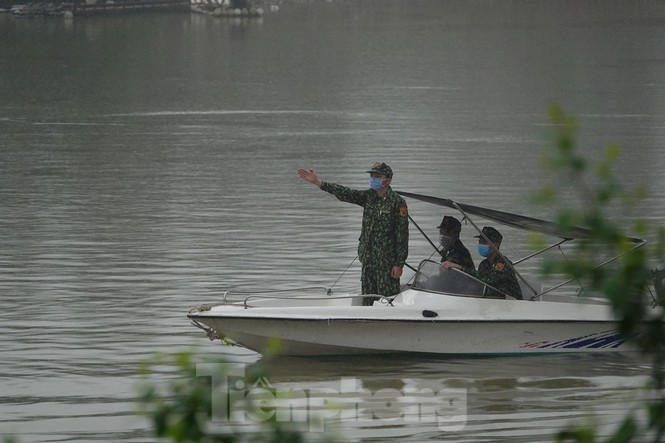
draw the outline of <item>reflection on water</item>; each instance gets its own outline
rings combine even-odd
[[[271,387],[283,401],[277,408],[295,407],[291,399],[297,392],[301,408],[308,407],[305,411],[296,408],[309,419],[324,417],[325,427],[351,440],[373,437],[417,441],[444,437],[453,441],[551,441],[550,432],[573,422],[582,422],[590,417],[602,417],[601,432],[607,432],[620,421],[627,410],[640,402],[639,389],[647,380],[648,364],[623,355],[600,355],[586,356],[559,355],[534,358],[513,357],[487,358],[360,357],[350,362],[345,358],[282,358],[257,364],[265,364]]]
[[[184,316],[191,307],[220,300],[225,288],[268,290],[332,285],[353,261],[334,288],[339,293],[358,289],[359,267],[355,261],[361,212],[301,182],[294,171],[301,166],[315,167],[323,178],[356,187],[366,186],[365,168],[380,159],[394,167],[396,188],[547,218],[554,210],[526,204],[528,192],[541,183],[540,154],[544,145],[544,111],[553,98],[579,116],[581,147],[594,158],[610,140],[625,147],[617,167],[625,184],[648,183],[651,195],[641,208],[625,216],[661,220],[665,210],[664,159],[663,5],[645,1],[580,2],[522,1],[350,1],[282,3],[279,13],[265,15],[263,22],[230,22],[192,14],[149,14],[72,20],[19,20],[0,14],[0,28],[7,44],[0,45],[0,320],[1,381],[0,432],[15,432],[22,441],[150,441],[146,424],[133,415],[137,366],[154,352],[187,349],[195,343],[199,355],[225,352],[250,364],[259,357],[207,342]],[[466,390],[466,426],[449,434],[454,441],[548,441],[552,430],[573,419],[596,413],[613,423],[648,372],[643,362],[630,357],[558,357],[554,358],[428,359],[279,360],[269,363],[271,383],[289,387],[335,387],[342,378],[355,378],[369,392],[415,386]],[[449,437],[432,423],[409,422],[395,427],[380,421],[332,422],[348,440],[383,439],[419,441]],[[409,201],[411,215],[431,235],[442,217],[441,208]],[[505,229],[503,249],[510,256],[526,256],[528,241],[515,230]],[[413,231],[410,260],[414,265],[431,254],[429,245]],[[474,244],[470,225],[461,232],[467,246]]]

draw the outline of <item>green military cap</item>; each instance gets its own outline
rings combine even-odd
[[[490,240],[493,243],[501,243],[502,239],[502,235],[499,232],[499,231],[492,227],[487,227],[487,226],[482,228],[482,232],[486,238]],[[483,236],[479,235],[474,237],[478,238],[480,238]]]
[[[393,172],[391,168],[386,164],[381,162],[377,162],[372,166],[373,167],[369,170],[365,172],[371,173],[375,173],[383,175],[387,178],[391,178],[393,176]]]

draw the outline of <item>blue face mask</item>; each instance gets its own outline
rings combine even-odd
[[[383,183],[383,179],[382,179],[378,177],[370,177],[369,181],[369,185],[372,190],[379,191],[382,187]]]
[[[489,245],[485,244],[478,244],[478,252],[480,256],[484,257],[488,257],[491,253],[491,249]]]

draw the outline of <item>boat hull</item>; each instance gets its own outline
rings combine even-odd
[[[220,335],[257,352],[265,351],[270,343],[279,342],[279,354],[297,356],[404,353],[447,354],[474,354],[478,355],[589,352],[612,352],[628,350],[628,346],[619,335],[607,306],[558,303],[478,299],[436,296],[420,293],[404,294],[391,306],[377,305],[369,307],[357,306],[264,306],[247,308],[237,305],[221,305],[205,311],[194,310],[188,315],[191,319],[210,328]]]
[[[612,352],[624,348],[624,342],[619,336],[612,323],[582,322],[560,323],[451,322],[443,321],[414,324],[408,329],[403,321],[299,320],[252,318],[209,318],[197,320],[217,331],[223,331],[224,336],[248,348],[258,352],[268,349],[269,344],[277,339],[280,354],[293,356],[398,353],[463,354],[504,354],[578,352]]]

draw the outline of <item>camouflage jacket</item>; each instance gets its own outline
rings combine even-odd
[[[361,234],[359,239],[358,256],[363,265],[370,267],[381,267],[404,266],[408,255],[408,210],[405,200],[389,187],[387,193],[381,198],[374,190],[356,190],[332,183],[322,182],[321,189],[335,196],[338,200],[355,204],[364,207]]]
[[[469,268],[463,268],[464,271],[493,287],[517,299],[522,299],[521,289],[514,271],[507,263],[500,258],[492,265],[488,259],[483,260],[480,264],[477,271]],[[489,288],[485,296],[492,298],[504,298],[506,297],[502,294]]]
[[[442,256],[441,262],[446,261],[450,261],[460,265],[464,268],[467,268],[475,270],[475,265],[473,261],[470,253],[468,250],[459,239],[456,239],[453,245],[450,249],[440,251]]]

